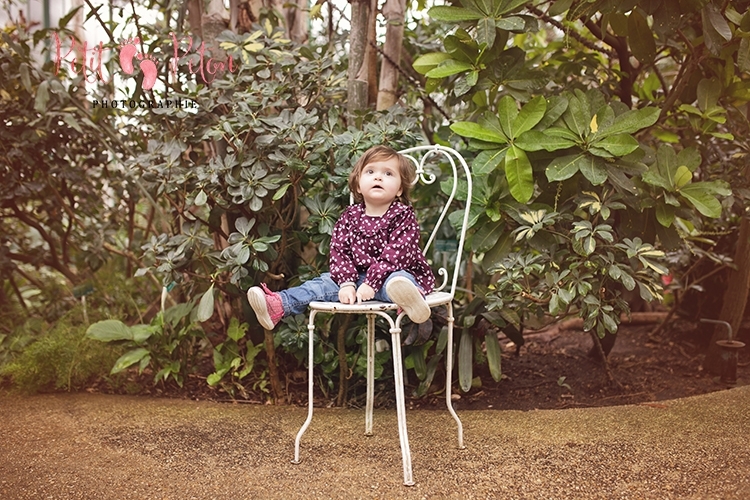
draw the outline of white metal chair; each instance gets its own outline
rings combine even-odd
[[[398,310],[396,304],[374,301],[358,304],[343,304],[336,302],[311,302],[308,326],[309,336],[308,367],[308,415],[296,437],[293,463],[300,464],[300,441],[312,420],[313,412],[313,336],[315,315],[320,312],[331,313],[367,314],[367,378],[365,428],[365,435],[372,436],[373,422],[375,332],[375,317],[379,316],[385,319],[390,327],[399,437],[403,464],[404,484],[410,486],[414,484],[412,473],[411,458],[407,432],[401,345],[401,323],[405,315],[402,311],[394,318],[385,312]],[[468,191],[463,213],[463,219],[455,261],[452,272],[442,267],[437,272],[442,278],[442,283],[425,298],[431,308],[443,305],[447,306],[447,346],[445,399],[447,407],[457,424],[458,430],[458,448],[463,449],[463,426],[452,405],[451,390],[453,355],[453,332],[454,320],[452,303],[456,289],[469,214],[472,192],[472,181],[469,168],[460,153],[451,148],[438,145],[412,147],[400,152],[416,164],[417,172],[415,183],[431,184],[439,180],[440,172],[426,171],[425,166],[430,158],[437,159],[450,165],[452,176],[448,180],[452,182],[451,192],[423,249],[425,256],[435,240],[437,233],[453,204],[459,186],[460,176],[465,176]]]

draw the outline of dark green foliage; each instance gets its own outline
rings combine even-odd
[[[59,390],[67,391],[84,389],[108,372],[110,367],[118,355],[118,351],[84,337],[84,327],[79,323],[65,319],[60,321],[51,328],[29,332],[29,323],[35,323],[37,327],[42,326],[39,321],[30,321],[7,339],[6,343],[12,348],[14,342],[23,343],[27,342],[29,336],[33,336],[33,340],[9,362],[0,365],[0,377],[7,377],[15,388],[27,393],[44,392]],[[3,344],[0,344],[0,354],[3,354]]]

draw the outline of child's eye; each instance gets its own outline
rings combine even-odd
[[[392,176],[393,174],[393,173],[389,171],[387,172],[386,173],[387,176]]]
[[[373,172],[373,170],[371,169],[366,169],[365,173],[370,174],[374,173]]]

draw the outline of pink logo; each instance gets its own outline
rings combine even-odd
[[[205,43],[201,42],[200,46],[193,47],[193,40],[191,36],[187,36],[187,40],[178,40],[174,33],[170,33],[173,47],[171,62],[169,61],[169,71],[175,80],[177,76],[178,66],[179,61],[187,61],[188,71],[192,75],[199,74],[203,82],[210,83],[221,73],[228,72],[232,73],[236,70],[233,59],[229,57],[225,60],[217,60],[211,57],[206,58],[206,48]],[[53,32],[56,52],[55,65],[56,76],[64,62],[73,75],[82,74],[84,83],[93,83],[98,79],[106,83],[102,69],[103,53],[106,50],[101,43],[89,50],[86,41],[80,43],[71,37],[69,50],[63,55],[62,51],[63,45],[57,32]],[[144,75],[142,86],[143,90],[151,90],[155,84],[158,74],[157,64],[153,56],[145,52],[139,52],[140,39],[137,37],[120,42],[118,49],[120,67],[125,74],[132,75],[136,72],[135,61],[139,61],[138,66]],[[192,57],[193,53],[199,56],[196,67]],[[92,53],[91,57],[87,59],[88,52]],[[67,59],[72,56],[72,60]]]
[[[149,54],[143,53],[138,53],[137,44],[141,42],[138,37],[124,41],[120,44],[119,53],[119,62],[122,69],[126,74],[131,75],[134,73],[133,59],[136,58],[140,61],[139,66],[144,75],[142,86],[143,90],[148,90],[152,89],[157,77],[157,68],[153,59]]]

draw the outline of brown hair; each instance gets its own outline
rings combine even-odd
[[[404,204],[409,204],[409,195],[411,191],[413,183],[416,177],[416,169],[413,162],[393,149],[387,146],[379,145],[368,149],[358,160],[355,164],[349,176],[348,183],[349,189],[355,201],[359,203],[363,202],[363,196],[358,192],[359,179],[362,172],[367,165],[376,161],[386,161],[397,156],[399,164],[398,167],[401,179],[401,184],[402,194],[396,198]]]

